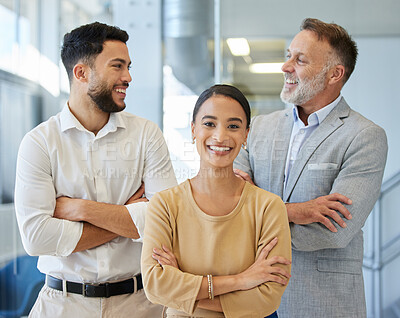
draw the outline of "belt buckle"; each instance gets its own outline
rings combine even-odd
[[[82,283],[82,295],[83,297],[87,297],[86,294],[86,284],[84,283]]]
[[[102,284],[96,283],[82,283],[82,293],[81,291],[82,296],[87,297],[96,297],[96,293],[95,288],[100,286]],[[88,288],[94,288],[91,291],[93,295],[89,295],[88,292]]]
[[[133,293],[137,293],[138,289],[137,288],[137,278],[138,277],[134,276],[133,277],[134,290]]]

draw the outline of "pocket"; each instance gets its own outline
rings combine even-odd
[[[317,262],[317,270],[321,272],[325,272],[342,273],[348,274],[361,275],[362,273],[362,264],[361,262],[357,260],[347,259],[318,259]]]
[[[334,163],[317,163],[313,164],[308,164],[307,166],[308,170],[337,170],[338,168],[338,164]]]

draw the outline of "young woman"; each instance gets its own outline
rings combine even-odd
[[[142,258],[142,272],[146,294],[150,301],[167,306],[167,317],[266,317],[277,309],[290,276],[291,242],[285,205],[278,196],[261,189],[236,177],[233,171],[233,162],[240,150],[241,146],[246,144],[250,121],[250,109],[248,101],[237,88],[227,85],[215,85],[203,92],[196,103],[193,114],[192,133],[200,158],[200,170],[196,176],[171,189],[156,194],[151,200],[147,211]]]

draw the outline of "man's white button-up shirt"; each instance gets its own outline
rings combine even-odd
[[[107,124],[95,135],[83,127],[66,105],[61,112],[35,128],[24,137],[18,154],[15,199],[16,214],[24,247],[31,254],[40,255],[38,266],[40,271],[58,278],[79,282],[102,282],[126,279],[140,272],[141,240],[118,237],[109,242],[94,248],[80,252],[72,253],[81,237],[83,227],[82,223],[54,218],[53,214],[57,197],[64,196],[122,205],[137,191],[143,181],[145,185],[145,195],[149,200],[154,193],[176,185],[176,180],[165,141],[159,128],[152,122],[125,112],[112,113]],[[147,203],[141,202],[126,206],[141,236],[143,235],[145,214]]]

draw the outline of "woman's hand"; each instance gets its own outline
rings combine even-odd
[[[238,275],[238,277],[240,280],[241,290],[247,290],[253,288],[263,283],[268,282],[275,282],[283,285],[287,284],[288,280],[291,276],[287,271],[279,267],[275,267],[272,265],[278,264],[282,264],[287,265],[291,264],[291,261],[280,256],[274,256],[268,259],[267,258],[270,252],[277,243],[278,239],[275,238],[265,246],[256,260],[250,267],[243,272]]]
[[[163,245],[162,249],[154,248],[153,249],[153,253],[152,255],[153,259],[157,260],[160,265],[169,265],[179,269],[178,263],[176,258],[174,254],[168,248]]]

